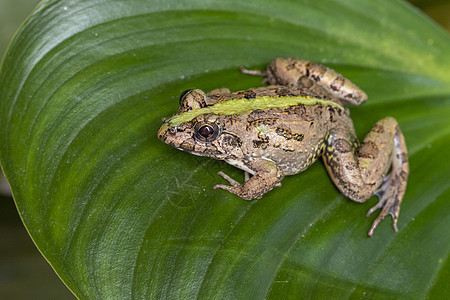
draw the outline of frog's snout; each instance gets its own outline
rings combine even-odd
[[[181,138],[183,138],[178,135],[180,134],[178,126],[170,126],[166,123],[164,123],[160,128],[157,133],[158,139],[165,143],[176,147],[178,145],[177,141]]]
[[[166,123],[164,123],[160,128],[158,131],[157,135],[160,140],[164,142],[166,142],[169,131],[170,131]]]

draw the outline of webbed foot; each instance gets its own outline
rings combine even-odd
[[[377,196],[379,199],[378,203],[369,210],[366,215],[367,217],[369,216],[378,209],[382,207],[382,210],[378,216],[374,221],[368,233],[369,238],[373,235],[375,229],[382,220],[389,214],[393,217],[393,227],[396,232],[398,232],[397,224],[399,215],[400,207],[404,192],[401,188],[402,182],[398,174],[390,173],[385,177],[381,186],[378,190],[375,191],[373,195]]]

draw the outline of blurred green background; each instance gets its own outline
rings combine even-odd
[[[14,300],[15,299],[76,299],[60,280],[51,267],[39,252],[28,235],[23,225],[17,212],[13,201],[8,192],[6,181],[2,175],[0,181],[0,293],[0,299]],[[11,39],[18,28],[38,4],[41,1],[35,0],[0,0],[0,58],[2,58]]]
[[[7,184],[2,176],[0,182],[0,299],[71,299],[75,298],[58,278],[50,266],[40,254],[31,240],[22,224],[12,199],[8,193]],[[15,32],[20,25],[38,4],[38,0],[0,0],[0,57],[3,57],[7,47]],[[411,3],[422,10],[445,28],[450,31],[450,0],[410,0]]]

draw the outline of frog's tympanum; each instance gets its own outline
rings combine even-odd
[[[382,207],[381,212],[372,224],[368,236],[372,235],[379,222],[389,213],[393,218],[393,225],[396,232],[400,206],[406,188],[409,169],[405,140],[396,120],[390,116],[379,120],[366,136],[361,144],[357,140],[353,124],[348,111],[343,105],[347,103],[358,105],[366,101],[367,95],[353,83],[331,69],[318,64],[298,59],[278,59],[272,61],[265,72],[242,70],[245,74],[262,75],[270,85],[244,91],[232,92],[224,88],[206,93],[198,89],[185,91],[180,98],[180,107],[175,115],[165,120],[158,133],[160,140],[181,150],[197,155],[223,160],[245,171],[246,179],[243,185],[222,172],[218,172],[230,185],[217,184],[213,187],[226,190],[246,200],[258,199],[280,184],[284,176],[302,172],[312,164],[318,157],[322,157],[328,173],[339,190],[347,197],[357,202],[363,202],[375,195],[379,197],[379,203],[369,210],[367,216]]]

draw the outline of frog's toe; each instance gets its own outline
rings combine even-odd
[[[241,73],[246,74],[257,76],[267,76],[267,72],[262,71],[258,70],[251,70],[247,69],[242,66],[239,67]]]
[[[377,196],[379,199],[378,203],[369,210],[366,215],[368,217],[375,211],[380,208],[383,208],[388,200],[387,194],[386,193],[389,188],[389,183],[388,183],[390,175],[389,173],[383,180],[383,181],[379,189],[376,190],[373,194],[373,196]]]
[[[372,236],[375,229],[382,220],[389,214],[393,217],[393,226],[395,231],[398,232],[397,224],[399,213],[401,200],[403,195],[402,191],[398,187],[398,178],[391,173],[385,177],[384,181],[379,189],[375,191],[373,195],[377,196],[379,198],[379,202],[368,211],[367,216],[369,216],[375,211],[380,208],[383,208],[379,215],[374,221],[368,233],[369,236]]]
[[[217,184],[213,186],[213,189],[223,189],[229,191],[233,193],[233,189],[236,187],[230,186],[229,186],[221,184]]]
[[[214,189],[218,189],[218,188],[226,190],[235,195],[245,200],[253,200],[255,197],[247,193],[243,190],[242,185],[236,186],[230,186],[219,184],[213,186]]]
[[[243,185],[236,181],[226,174],[221,171],[217,174],[221,176],[231,184],[231,186],[220,184],[215,185],[214,184],[213,189],[223,189],[228,191],[246,200],[250,200],[253,198],[247,197],[246,196],[244,192],[243,194]]]
[[[217,174],[221,176],[226,180],[234,187],[242,186],[241,185],[241,184],[226,174],[221,171],[220,170]],[[214,188],[217,186],[224,186],[222,185],[216,185]]]

